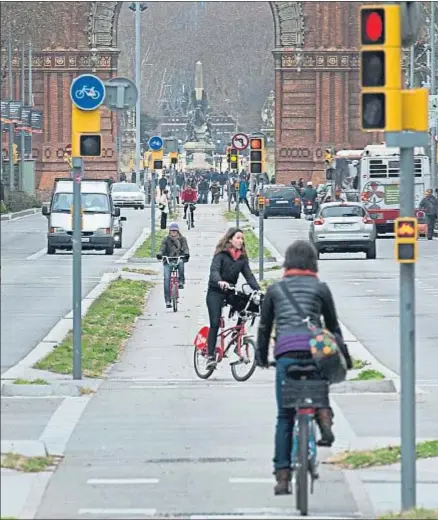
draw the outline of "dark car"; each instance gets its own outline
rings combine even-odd
[[[265,198],[264,207],[264,218],[268,218],[270,216],[290,216],[298,219],[301,218],[301,198],[296,188],[291,186],[279,185],[264,186],[261,195]],[[258,208],[256,208],[255,214],[259,215]]]

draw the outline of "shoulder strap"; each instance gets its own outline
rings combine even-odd
[[[290,292],[287,288],[286,284],[283,280],[277,285],[279,286],[283,293],[288,299],[299,315],[303,321],[303,322],[307,322],[309,321],[309,317],[305,314],[295,298]]]

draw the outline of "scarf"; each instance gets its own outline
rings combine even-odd
[[[294,269],[284,269],[283,275],[283,279],[289,276],[296,276],[294,275],[303,276],[309,276],[318,277],[318,274],[310,270]]]
[[[242,251],[241,250],[237,250],[231,247],[226,250],[229,252],[232,258],[236,261],[241,257],[242,253]]]

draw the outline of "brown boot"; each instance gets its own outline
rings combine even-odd
[[[333,443],[335,439],[332,429],[333,421],[333,411],[329,408],[322,409],[318,409],[316,415],[316,420],[320,429],[321,434],[321,438],[317,444],[322,447],[330,447]]]
[[[274,489],[274,495],[285,495],[291,493],[290,489],[290,485],[291,475],[290,469],[279,469],[281,470],[276,470],[275,474],[277,483]]]

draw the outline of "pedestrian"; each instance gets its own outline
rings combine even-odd
[[[160,191],[160,195],[162,195],[168,184],[167,179],[164,172],[163,171],[162,176],[159,180],[158,184]]]
[[[249,211],[251,212],[251,211],[248,200],[247,201],[248,183],[245,177],[240,180],[239,189],[239,204],[244,202],[247,206]]]
[[[275,323],[276,342],[274,352],[276,363],[276,381],[277,419],[275,438],[274,469],[277,483],[274,489],[276,495],[288,494],[291,474],[291,461],[292,435],[296,410],[283,407],[281,389],[287,379],[287,369],[293,365],[313,365],[313,360],[310,343],[312,337],[310,330],[303,326],[303,320],[298,310],[289,300],[289,294],[293,295],[304,315],[308,316],[312,324],[321,327],[323,316],[325,327],[336,337],[338,345],[344,355],[348,368],[353,366],[346,346],[343,340],[332,295],[329,287],[318,279],[318,269],[317,252],[308,241],[298,240],[288,247],[285,254],[283,278],[269,286],[263,301],[258,331],[256,357],[258,366],[269,367],[268,357],[271,334]],[[333,414],[331,408],[319,408],[316,414],[316,421],[322,433],[317,445],[330,447],[334,441],[332,426]],[[315,372],[311,379],[322,379],[315,366]]]
[[[166,229],[167,227],[167,219],[169,212],[168,190],[164,189],[162,194],[159,196],[158,203],[158,208],[161,212],[161,221],[160,225],[161,229]]]
[[[438,215],[438,199],[433,194],[432,189],[428,189],[426,192],[426,196],[422,199],[418,208],[426,213],[426,218],[428,227],[428,231],[427,236],[428,240],[433,240],[434,230]]]

